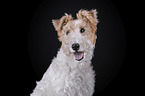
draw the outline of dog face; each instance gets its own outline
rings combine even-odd
[[[72,16],[65,13],[65,16],[64,16],[58,20],[52,20],[53,24],[55,28],[58,33],[59,40],[62,42],[62,46],[61,46],[66,55],[72,56],[75,60],[80,61],[84,59],[85,57],[89,55],[90,50],[93,50],[96,40],[97,37],[95,33],[96,33],[97,28],[96,26],[98,22],[96,13],[97,14],[96,10],[86,11],[88,10],[81,10],[75,15],[77,15],[77,19],[73,19],[73,17]]]

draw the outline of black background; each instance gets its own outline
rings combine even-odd
[[[18,6],[16,8],[16,15],[14,14],[11,15],[15,15],[18,21],[16,25],[17,29],[12,36],[13,36],[15,40],[14,39],[13,46],[9,45],[16,50],[13,55],[12,58],[14,58],[14,63],[16,63],[12,66],[16,66],[16,70],[13,70],[16,77],[14,77],[14,81],[17,85],[15,90],[16,94],[14,95],[18,95],[21,94],[21,96],[29,96],[29,95],[35,87],[36,86],[35,84],[36,80],[40,80],[43,73],[46,69],[44,67],[40,68],[39,72],[40,72],[38,76],[36,70],[36,69],[33,64],[31,59],[30,59],[32,55],[31,50],[32,47],[29,46],[31,40],[30,39],[30,31],[32,30],[31,25],[36,13],[37,13],[40,8],[40,4],[42,4],[43,0],[36,0],[38,1],[32,0],[24,0],[26,1],[22,1],[18,2]],[[131,66],[135,66],[132,64],[130,65],[131,58],[129,55],[131,52],[129,48],[129,47],[132,43],[128,40],[127,36],[129,36],[131,32],[130,31],[128,27],[129,17],[129,12],[127,12],[131,9],[127,7],[129,3],[124,0],[122,1],[110,0],[113,5],[117,10],[117,12],[118,12],[122,22],[125,30],[126,42],[125,54],[123,62],[121,68],[111,83],[107,86],[101,92],[93,94],[98,96],[113,95],[113,96],[120,95],[124,95],[124,94],[128,95],[133,92],[132,91],[132,87],[135,85],[132,85],[133,81],[132,68]],[[59,15],[54,16],[54,20],[56,18],[60,18],[60,14],[62,17],[63,13],[68,11],[64,10],[67,9],[65,5],[67,3],[64,3],[64,8],[63,7],[61,11],[55,11],[55,15],[57,12]],[[51,50],[55,50],[53,46],[52,48],[48,46],[46,46],[50,48],[51,53],[45,53],[50,55],[48,56],[51,56],[47,58],[51,59],[55,56],[57,51],[53,53]],[[51,45],[59,47],[60,45],[59,41],[56,39]],[[75,14],[79,9],[78,10],[70,12],[67,12],[74,16],[75,16]],[[53,27],[49,30],[54,30],[53,25],[49,25]],[[102,2],[108,2],[108,0],[102,0]],[[74,4],[80,1],[72,1]],[[53,13],[53,10],[50,9],[50,13]],[[52,0],[48,2],[52,3]],[[65,2],[70,2],[71,4],[70,0]],[[82,2],[78,3],[81,4],[81,3]],[[56,50],[58,50],[57,47]],[[16,36],[13,35],[15,34]]]

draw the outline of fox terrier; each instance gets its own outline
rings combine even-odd
[[[96,32],[97,28],[97,24],[98,22],[96,9],[94,10],[85,10],[81,9],[76,15],[78,19],[72,19],[74,18],[66,13],[64,14],[66,15],[57,20],[52,20],[54,27],[58,34],[58,38],[60,42],[62,42],[61,48],[58,52],[57,56],[53,59],[51,64],[50,66],[43,76],[43,77],[40,82],[37,82],[37,86],[36,87],[31,95],[32,96],[92,96],[94,91],[95,81],[95,73],[92,68],[91,61],[91,60],[93,56],[93,51],[95,47],[95,43],[97,38]]]

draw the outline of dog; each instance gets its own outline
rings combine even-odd
[[[53,59],[48,69],[44,74],[39,83],[38,81],[36,87],[30,95],[31,96],[92,96],[94,92],[95,80],[95,73],[91,64],[91,61],[93,56],[93,52],[94,50],[97,37],[96,33],[98,21],[97,17],[97,13],[96,9],[88,10],[90,11],[86,10],[80,9],[76,15],[77,19],[74,19],[72,16],[65,13],[65,15],[59,19],[52,20],[54,27],[58,34],[58,38],[60,42],[62,42],[61,48],[59,50],[56,57]]]

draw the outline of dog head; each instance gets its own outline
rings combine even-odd
[[[62,42],[62,46],[61,46],[65,54],[71,56],[77,61],[80,61],[84,59],[86,57],[88,58],[90,54],[93,55],[90,51],[94,48],[97,37],[96,33],[98,20],[97,19],[97,14],[96,10],[91,10],[89,11],[85,10],[81,10],[75,15],[77,15],[77,19],[72,19],[74,18],[66,13],[65,12],[65,16],[57,20],[52,20],[52,22],[54,26],[56,31],[57,31],[60,43],[61,42]]]

